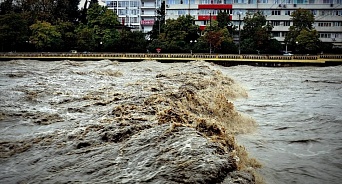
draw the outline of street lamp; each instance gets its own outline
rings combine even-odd
[[[239,31],[238,44],[238,48],[239,56],[241,53],[240,40],[241,32],[240,28],[241,24],[241,16],[242,12],[240,11],[237,13],[239,17]]]
[[[192,45],[193,47],[192,43],[197,43],[197,40],[192,41],[194,40],[190,40],[190,50],[191,54],[193,54],[192,49]]]

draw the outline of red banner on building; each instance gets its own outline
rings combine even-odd
[[[141,20],[141,25],[153,25],[154,24],[154,20]]]

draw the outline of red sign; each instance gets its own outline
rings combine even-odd
[[[199,15],[198,18],[198,20],[210,20],[210,15]],[[212,15],[211,18],[213,20],[217,20],[217,16],[216,15]]]
[[[232,9],[232,4],[200,4],[199,6],[198,4],[198,9],[210,9],[225,10]]]
[[[156,49],[157,53],[160,53],[161,49],[159,48]]]
[[[141,20],[141,25],[153,25],[154,24],[154,20]]]

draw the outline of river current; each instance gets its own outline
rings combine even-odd
[[[268,184],[287,184],[291,183],[306,184],[318,184],[325,183],[336,184],[341,183],[342,173],[342,66],[326,67],[291,67],[279,68],[267,67],[235,66],[233,67],[221,67],[223,73],[237,80],[240,84],[248,90],[249,98],[239,100],[234,103],[237,109],[252,116],[259,125],[258,129],[253,133],[238,136],[238,142],[246,147],[251,156],[255,157],[264,165],[260,172]]]

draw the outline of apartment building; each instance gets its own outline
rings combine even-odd
[[[342,47],[342,0],[165,0],[166,7],[166,19],[175,19],[182,15],[190,15],[195,18],[195,22],[203,30],[210,22],[210,18],[215,19],[219,11],[226,11],[231,15],[230,18],[233,25],[239,25],[239,19],[242,21],[244,16],[248,13],[253,13],[259,11],[263,12],[267,19],[274,27],[272,31],[273,36],[279,41],[284,41],[286,33],[292,24],[290,14],[294,11],[300,8],[307,9],[313,13],[315,17],[314,27],[319,32],[319,36],[322,41],[332,43],[337,47]],[[156,18],[156,9],[161,6],[161,0],[102,0],[108,7],[118,14],[119,20],[125,24],[143,32],[147,32],[151,30]],[[243,30],[243,21],[240,26]]]
[[[108,8],[109,9],[113,10],[118,16],[119,21],[124,25],[131,27],[133,31],[136,30],[142,31],[146,33],[152,30],[153,25],[156,19],[157,14],[156,13],[156,9],[160,7],[161,3],[161,0],[102,0]]]

